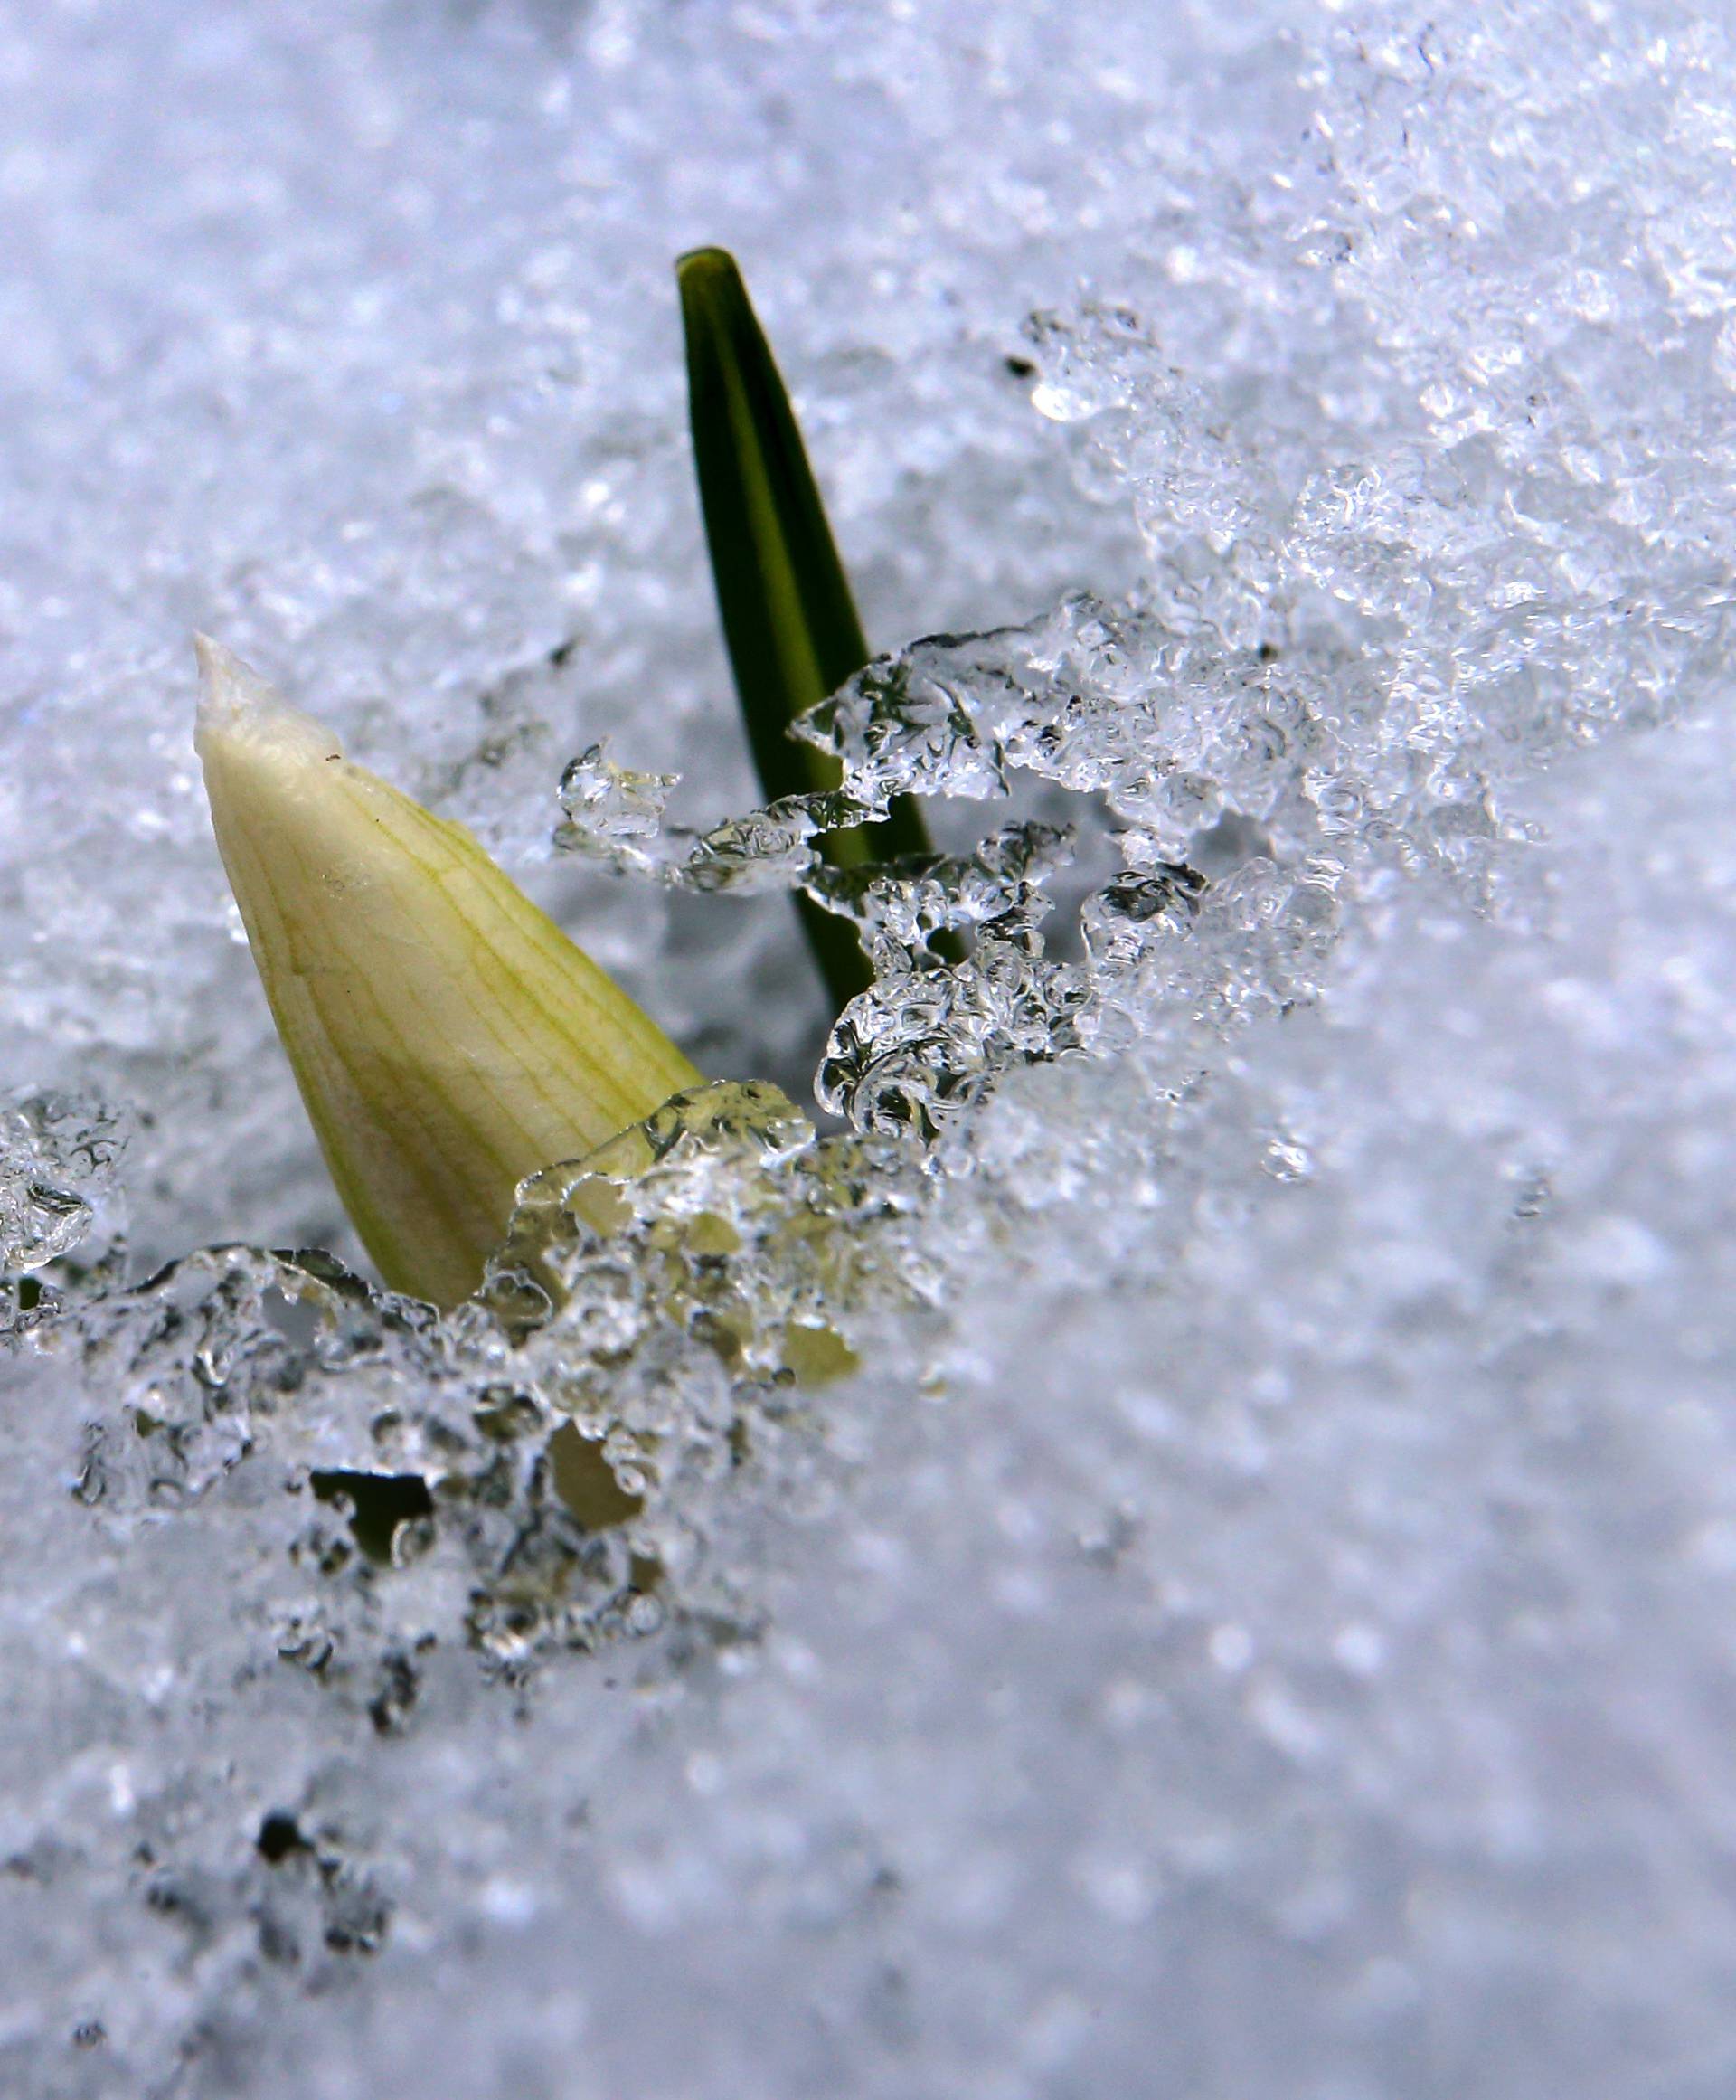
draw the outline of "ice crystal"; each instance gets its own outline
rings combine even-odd
[[[99,1263],[113,1262],[124,1214],[115,1174],[128,1137],[126,1115],[93,1096],[45,1095],[14,1097],[0,1104],[0,1277],[24,1278],[75,1254],[98,1227],[99,1242],[86,1251]]]
[[[1736,850],[1731,846],[1732,40],[1705,9],[1498,5],[709,10],[512,4],[481,10],[39,10],[7,53],[5,713],[0,1512],[0,2085],[30,2095],[1712,2095],[1730,2086],[1736,1026]],[[221,629],[411,790],[475,827],[719,1081],[528,1184],[484,1294],[447,1319],[369,1285],[341,1233],[226,910],[187,747],[186,629]],[[882,655],[806,724],[844,761],[839,793],[755,809],[708,591],[685,447],[672,256],[721,238],[745,259]],[[802,886],[861,930],[876,982],[826,1015],[781,892]],[[933,856],[846,875],[812,841],[904,791],[923,799]]]

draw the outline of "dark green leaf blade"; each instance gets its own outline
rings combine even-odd
[[[791,720],[826,698],[869,661],[870,653],[785,387],[734,260],[723,249],[703,248],[680,257],[676,266],[684,326],[695,465],[719,608],[740,701],[762,790],[768,798],[834,790],[842,778],[835,760],[788,735]],[[850,867],[932,851],[920,812],[910,798],[901,798],[883,822],[826,835],[820,849],[834,866]],[[873,981],[865,959],[848,923],[802,897],[803,923],[834,999],[841,1006]]]

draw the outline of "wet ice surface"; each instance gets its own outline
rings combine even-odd
[[[11,1460],[0,1494],[0,2084],[39,2095],[1724,2095],[1732,2075],[1732,1318],[1736,733],[1724,719],[1732,569],[1731,61],[1724,32],[1675,7],[1180,11],[680,11],[609,4],[583,12],[419,9],[59,12],[7,52],[4,677],[0,1403]],[[699,1094],[587,1167],[619,1188],[620,1230],[595,1244],[569,1224],[577,1168],[542,1179],[481,1304],[443,1322],[355,1280],[336,1224],[225,900],[190,756],[192,626],[215,630],[341,728],[355,754],[476,826],[716,1074],[822,1089],[841,1117],[819,1138],[767,1088]],[[738,247],[795,384],[874,634],[897,649],[821,713],[856,800],[926,796],[946,863],[848,894],[807,853],[815,810],[755,813],[714,641],[689,483],[669,257],[701,238]],[[780,888],[807,879],[863,922],[881,976],[830,1038]],[[968,969],[922,968],[921,935],[945,920],[971,929]]]

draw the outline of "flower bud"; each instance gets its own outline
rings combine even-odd
[[[334,733],[288,704],[231,653],[202,637],[196,642],[204,686],[196,733],[217,840],[273,1016],[334,1181],[363,1243],[389,1286],[449,1309],[478,1286],[486,1257],[505,1236],[518,1182],[543,1168],[589,1152],[703,1077],[670,1040],[494,865],[465,828],[435,816],[380,778],[346,760]]]

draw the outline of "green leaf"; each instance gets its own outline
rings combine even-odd
[[[763,792],[769,798],[835,790],[842,779],[837,761],[789,735],[792,719],[826,698],[870,660],[870,653],[788,395],[733,258],[720,248],[703,248],[680,257],[676,266],[684,326],[695,463],[717,598],[741,705]],[[900,798],[884,822],[826,835],[819,848],[832,865],[847,869],[932,850],[920,811],[910,798]],[[873,975],[849,923],[800,897],[804,928],[834,1000],[840,1006],[869,985]]]

